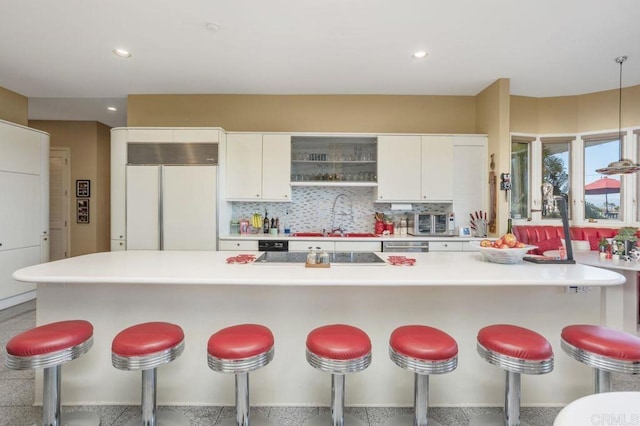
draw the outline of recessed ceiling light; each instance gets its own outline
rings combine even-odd
[[[112,106],[110,106],[108,107],[107,108],[108,111],[116,112],[117,110],[117,108]]]
[[[416,59],[421,59],[426,57],[427,56],[427,52],[423,51],[417,51],[411,56]]]
[[[114,49],[113,52],[115,55],[124,58],[129,58],[132,56],[130,52],[124,49],[123,49],[117,48],[119,49]]]
[[[220,27],[217,23],[207,23],[205,27],[206,27],[206,30],[210,32],[215,33],[219,31]]]

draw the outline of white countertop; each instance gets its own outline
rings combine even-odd
[[[574,259],[581,264],[582,264],[615,270],[640,271],[640,262],[636,261],[629,261],[618,259],[619,260],[611,259],[600,259],[598,251],[574,251]]]
[[[177,251],[118,251],[90,254],[32,266],[16,271],[13,276],[18,281],[41,283],[75,283],[231,285],[302,286],[541,286],[611,286],[623,284],[626,280],[621,274],[608,270],[579,264],[573,265],[543,265],[526,262],[509,265],[489,263],[477,252],[396,253],[417,259],[415,266],[369,265],[349,265],[333,264],[327,269],[304,268],[304,264],[227,264],[226,259],[241,252]],[[383,259],[395,253],[378,253]]]

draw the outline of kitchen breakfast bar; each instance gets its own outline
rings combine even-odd
[[[343,322],[363,329],[372,339],[372,363],[366,370],[346,377],[346,404],[352,406],[412,406],[413,374],[398,368],[388,357],[389,334],[399,325],[422,324],[437,327],[453,336],[459,345],[458,369],[449,374],[432,376],[430,402],[434,406],[502,406],[504,394],[504,372],[481,359],[476,352],[476,335],[481,326],[506,323],[528,327],[549,339],[556,355],[553,373],[522,378],[522,405],[527,406],[561,406],[591,392],[593,383],[590,368],[566,356],[560,348],[560,331],[568,324],[599,324],[622,328],[619,321],[625,277],[617,272],[585,265],[496,264],[487,262],[476,252],[438,252],[409,254],[417,260],[414,266],[393,266],[389,264],[332,264],[330,268],[305,268],[304,264],[260,263],[230,264],[225,260],[236,252],[150,251],[123,251],[91,254],[33,266],[14,272],[15,280],[37,283],[37,325],[68,319],[84,319],[94,324],[94,346],[86,355],[63,367],[63,404],[140,404],[140,376],[113,368],[111,361],[111,343],[115,335],[128,326],[147,321],[166,321],[180,325],[185,331],[185,351],[178,359],[158,370],[158,403],[162,405],[234,405],[234,376],[214,373],[207,366],[207,340],[211,334],[232,324],[257,323],[269,327],[275,336],[275,357],[269,365],[251,374],[251,404],[278,406],[328,406],[330,376],[311,367],[305,359],[305,336],[317,326]],[[42,375],[36,374],[36,402],[41,402]],[[570,292],[568,286],[577,286],[586,291]],[[391,253],[376,253],[384,260]]]

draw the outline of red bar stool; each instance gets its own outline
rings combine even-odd
[[[255,324],[243,324],[225,328],[215,333],[209,338],[207,347],[209,368],[217,372],[235,374],[235,396],[236,418],[229,418],[218,424],[222,426],[256,426],[273,424],[266,418],[255,415],[250,419],[249,388],[249,372],[259,369],[270,363],[274,356],[274,336],[267,327]]]
[[[571,325],[564,328],[561,333],[561,348],[572,358],[594,368],[594,389],[595,393],[609,392],[611,388],[610,372],[635,375],[640,373],[640,338],[631,334],[604,327],[591,325]]]
[[[497,415],[483,415],[474,417],[469,425],[480,425],[499,424],[507,426],[520,426],[520,386],[521,374],[531,374],[536,375],[550,373],[553,369],[553,350],[547,339],[532,330],[512,325],[499,324],[485,327],[480,330],[477,337],[477,351],[482,358],[492,364],[506,370],[505,397],[503,416]]]
[[[174,324],[163,322],[149,322],[132,326],[118,333],[112,341],[112,365],[116,368],[129,371],[134,370],[142,370],[141,415],[129,422],[127,426],[136,426],[189,425],[189,420],[180,413],[157,413],[156,395],[157,381],[157,367],[175,360],[181,355],[184,349],[184,334],[182,328]]]
[[[440,426],[440,423],[428,419],[429,381],[429,375],[449,373],[457,367],[458,346],[456,342],[450,335],[436,328],[420,325],[409,325],[399,327],[392,332],[389,344],[389,355],[392,361],[400,367],[414,372],[414,415],[396,416],[385,421],[385,426]]]
[[[332,373],[331,400],[331,416],[321,415],[310,418],[303,424],[307,426],[340,426],[363,425],[361,421],[352,416],[344,414],[344,402],[345,374],[364,370],[371,364],[371,340],[365,332],[355,327],[342,324],[336,324],[319,327],[313,330],[308,334],[306,342],[306,358],[310,365],[317,369]]]
[[[5,362],[8,369],[19,370],[43,368],[43,426],[55,426],[71,424],[100,425],[100,418],[94,413],[81,412],[61,413],[61,381],[62,365],[79,357],[89,351],[93,344],[93,325],[85,320],[72,320],[52,323],[36,327],[11,338],[6,345],[7,357]]]

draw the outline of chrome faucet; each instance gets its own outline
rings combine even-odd
[[[331,225],[332,233],[338,233],[344,235],[346,231],[345,227],[344,229],[345,216],[347,216],[349,224],[354,222],[353,213],[353,204],[351,200],[346,194],[342,193],[338,195],[334,201],[331,213],[332,213],[332,227]],[[339,198],[345,198],[348,202],[348,211],[342,209],[339,213],[336,209]],[[337,216],[340,216],[339,226],[336,226],[336,222]]]

